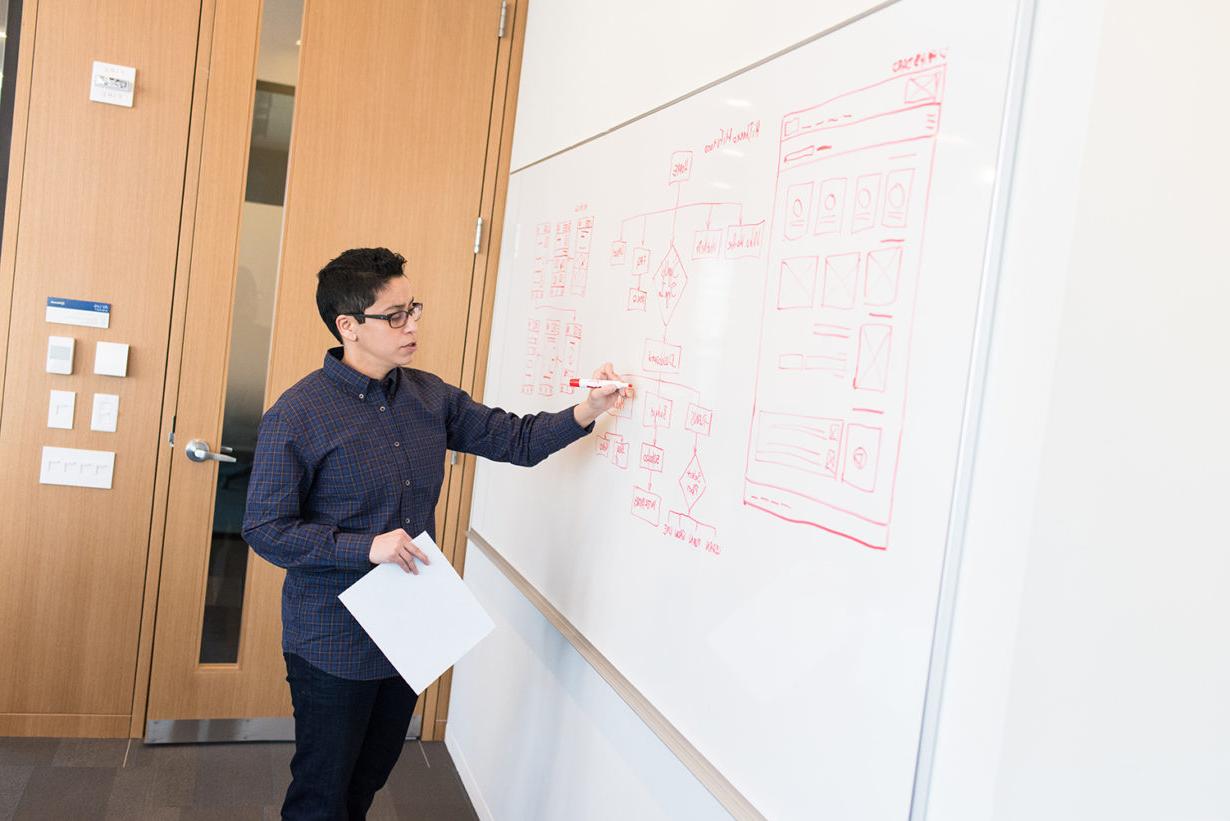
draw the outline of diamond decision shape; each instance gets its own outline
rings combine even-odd
[[[707,488],[707,481],[705,477],[697,455],[695,452],[680,478],[679,483],[688,506],[689,513]]]
[[[687,275],[682,265],[681,259],[673,243],[654,274],[654,283],[656,287],[656,293],[663,321],[669,323],[683,291],[687,281]]]

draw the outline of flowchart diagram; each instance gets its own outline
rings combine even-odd
[[[696,288],[694,278],[713,275],[715,267],[743,266],[750,281],[757,279],[767,242],[765,218],[747,219],[742,202],[686,200],[686,188],[692,176],[694,152],[680,149],[663,158],[659,208],[619,217],[605,256],[607,293],[615,281],[622,290],[618,308],[625,314],[639,315],[652,334],[644,337],[637,369],[626,373],[637,385],[637,396],[595,440],[594,453],[616,470],[630,472],[627,508],[633,518],[659,531],[664,537],[716,556],[722,552],[716,526],[705,517],[703,501],[711,481],[705,466],[705,450],[716,426],[711,398],[688,381],[686,332],[673,327],[679,307]],[[582,213],[535,225],[533,267],[528,281],[530,314],[526,321],[526,352],[521,393],[546,397],[574,391],[567,382],[578,374],[585,329],[576,319],[587,294],[595,225],[595,216]]]
[[[693,548],[720,556],[718,528],[703,502],[715,478],[706,470],[722,404],[689,367],[689,327],[677,318],[707,277],[754,284],[744,294],[763,294],[761,304],[747,308],[758,352],[753,372],[738,376],[755,388],[741,398],[751,405],[747,432],[723,431],[723,445],[746,447],[745,476],[720,479],[742,483],[742,504],[788,522],[818,528],[872,548],[887,549],[905,411],[913,314],[946,71],[943,55],[932,55],[885,80],[781,116],[776,135],[776,167],[767,166],[762,191],[723,199],[688,194],[713,188],[694,178],[697,158],[761,136],[759,120],[690,150],[662,150],[660,177],[636,198],[651,207],[624,215],[585,201],[549,220],[534,222],[521,393],[542,398],[578,392],[567,383],[583,374],[586,312],[596,310],[590,298],[598,287],[605,310],[639,318],[625,327],[646,329],[635,369],[626,372],[637,383],[638,395],[596,439],[594,453],[630,476],[628,510],[632,517]]]

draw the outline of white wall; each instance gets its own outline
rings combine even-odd
[[[930,802],[931,819],[1230,819],[1230,656],[1224,626],[1230,622],[1230,541],[1217,522],[1218,501],[1230,496],[1229,391],[1223,363],[1230,339],[1220,315],[1230,300],[1229,267],[1217,244],[1230,220],[1230,172],[1224,87],[1213,63],[1230,22],[1230,9],[1215,0],[1187,0],[1162,8],[1140,0],[1039,1],[964,558]],[[651,738],[630,729],[636,720],[558,636],[473,548],[466,576],[502,625],[456,672],[447,742],[488,818],[711,817],[714,808],[697,799],[698,783]],[[873,5],[777,3],[533,0],[512,161],[517,168],[646,111]]]
[[[1036,14],[1003,262],[967,530],[930,803],[933,819],[992,819],[1003,732],[1016,650],[1016,637],[1044,449],[1072,245],[1075,239],[1076,212],[1105,3],[1064,4],[1043,1]]]
[[[1213,57],[1230,26],[1230,7],[1212,0],[1168,4],[1116,0],[1103,15],[1044,1],[1026,123],[1007,263],[1011,291],[1003,295],[997,329],[997,369],[991,385],[943,719],[931,817],[945,819],[1226,819],[1230,817],[1230,651],[1224,632],[1230,621],[1230,541],[1215,515],[1230,494],[1229,394],[1224,361],[1230,338],[1223,315],[1230,300],[1230,268],[1221,247],[1229,219],[1226,91]]]

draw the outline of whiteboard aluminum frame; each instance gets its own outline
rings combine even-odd
[[[909,812],[909,821],[925,821],[934,765],[939,722],[966,529],[991,342],[994,311],[997,298],[1024,91],[1037,0],[1018,0],[998,146],[996,171],[969,365],[959,447],[944,549]],[[471,528],[467,535],[533,605],[559,631],[736,820],[762,821],[765,817],[625,678],[621,672],[479,533]],[[513,175],[599,139],[818,40],[902,1],[886,0],[839,23],[614,126],[512,170]]]
[[[910,821],[926,821],[943,697],[970,506],[970,501],[993,330],[993,322],[999,286],[1025,85],[1037,0],[1019,0],[1001,125],[997,163],[968,378],[957,465],[954,475],[946,542],[943,556],[932,643],[909,816]]]

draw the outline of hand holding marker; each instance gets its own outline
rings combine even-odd
[[[584,379],[572,378],[569,382],[569,386],[575,388],[594,389],[612,387],[622,390],[626,389],[630,387],[630,383],[615,380],[597,379]]]
[[[578,417],[578,422],[586,418],[592,421],[599,413],[618,413],[622,408],[626,399],[634,398],[634,388],[630,383],[623,381],[610,362],[606,362],[594,371],[591,378],[570,378],[568,383],[570,387],[590,390],[589,395],[583,405],[588,409]]]

